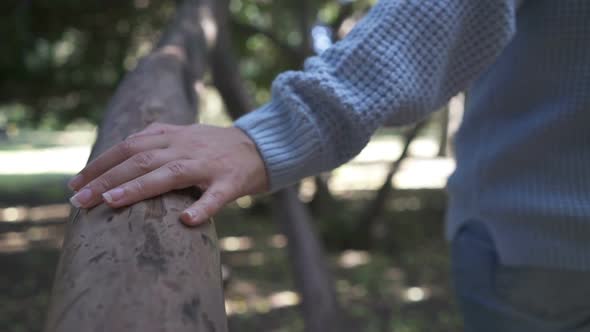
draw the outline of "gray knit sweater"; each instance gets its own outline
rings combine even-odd
[[[517,0],[380,0],[346,38],[320,55],[306,60],[305,70],[282,73],[273,83],[272,100],[261,108],[237,120],[235,125],[245,131],[256,143],[266,164],[272,189],[276,190],[307,176],[335,168],[358,154],[378,127],[386,122],[403,125],[418,121],[440,107],[452,96],[462,90],[468,89],[468,103],[465,118],[457,138],[457,168],[449,183],[450,200],[447,235],[450,239],[463,223],[476,219],[487,224],[494,236],[502,263],[509,264],[590,269],[590,0],[529,0],[517,11]]]

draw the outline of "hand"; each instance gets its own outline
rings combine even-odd
[[[245,195],[262,192],[268,189],[268,179],[263,162],[253,141],[239,129],[234,127],[225,128],[202,125],[179,126],[155,123],[138,133],[131,135],[124,141],[111,148],[93,160],[75,177],[68,184],[72,190],[78,191],[70,200],[75,207],[89,208],[104,202],[115,209],[177,189],[195,186],[204,191],[202,197],[181,214],[181,219],[186,225],[193,226],[203,223],[219,211],[225,204]]]

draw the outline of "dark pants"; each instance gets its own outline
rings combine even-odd
[[[495,247],[489,233],[483,224],[476,222],[469,222],[459,231],[452,243],[452,265],[453,281],[459,304],[464,317],[465,332],[527,332],[590,331],[590,272],[534,267],[520,267],[506,266],[499,263]]]

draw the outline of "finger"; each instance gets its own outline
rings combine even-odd
[[[232,187],[223,183],[215,184],[208,188],[199,199],[182,213],[180,217],[183,223],[188,226],[195,226],[203,224],[220,211],[223,206],[235,198],[232,192]]]
[[[169,142],[168,137],[164,135],[154,136],[129,138],[112,147],[93,160],[77,175],[69,181],[68,186],[73,190],[78,190],[90,182],[116,165],[128,159],[139,152],[161,148],[166,148]]]
[[[117,208],[133,204],[139,201],[157,196],[164,193],[177,189],[185,188],[190,186],[204,176],[205,172],[196,167],[194,162],[181,160],[170,162],[155,170],[108,191],[102,194],[104,201],[113,208]]]
[[[132,134],[128,136],[128,138],[132,138],[141,136],[154,135],[160,135],[168,133],[173,132],[180,129],[179,126],[172,125],[168,124],[158,123],[157,122],[151,124],[142,130],[138,132]]]
[[[150,172],[177,158],[177,154],[172,149],[159,149],[141,152],[135,155],[109,170],[90,182],[79,192],[70,199],[74,206],[88,208],[95,206],[103,201],[102,194],[107,191],[113,188]]]

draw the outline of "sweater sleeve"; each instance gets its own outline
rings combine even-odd
[[[515,34],[516,0],[380,0],[344,39],[334,45],[320,55],[307,59],[303,71],[288,71],[278,76],[272,84],[272,97],[269,103],[237,120],[234,125],[251,137],[256,144],[266,165],[272,190],[277,190],[301,179],[341,165],[359,153],[379,126],[386,123],[401,125],[416,122],[443,105],[452,96],[465,88],[494,61]]]

